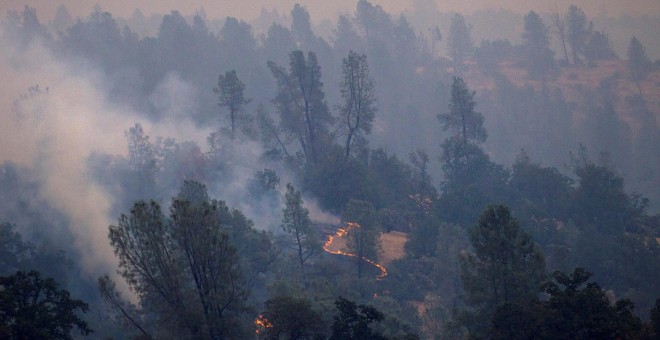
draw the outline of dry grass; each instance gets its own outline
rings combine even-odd
[[[394,232],[384,233],[380,236],[381,248],[379,255],[380,260],[383,265],[386,266],[394,260],[398,259],[404,256],[404,245],[407,239],[407,235],[404,233],[393,231]]]
[[[401,258],[404,254],[404,245],[407,239],[407,235],[404,233],[394,231],[387,233],[383,233],[380,237],[381,248],[379,252],[379,261],[382,265],[386,266],[394,260]],[[330,251],[347,251],[346,246],[346,238],[335,238],[328,248]]]
[[[635,130],[639,128],[638,123],[631,113],[625,102],[625,97],[639,94],[638,86],[631,79],[626,60],[615,59],[611,60],[598,61],[594,67],[562,67],[560,74],[555,80],[548,82],[548,87],[561,89],[567,101],[577,103],[582,100],[579,89],[597,89],[602,81],[610,77],[614,78],[614,91],[617,95],[615,107],[621,118]],[[655,113],[656,120],[660,122],[660,69],[652,73],[640,84],[643,96],[650,111]],[[531,86],[538,90],[541,86],[540,82],[528,79],[527,72],[519,63],[508,61],[499,63],[499,71],[517,86]],[[477,91],[492,90],[495,86],[492,78],[480,72],[478,65],[473,63],[468,65],[469,69],[464,75],[469,87]],[[577,112],[580,116],[583,113]]]

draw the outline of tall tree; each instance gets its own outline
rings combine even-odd
[[[311,222],[308,209],[304,208],[301,193],[295,189],[291,183],[287,183],[287,191],[285,195],[285,207],[283,210],[282,229],[292,238],[292,242],[288,246],[296,252],[297,259],[300,266],[301,273],[304,275],[304,268],[305,262],[319,251],[321,247],[316,234],[311,227]]]
[[[454,72],[456,73],[462,69],[465,58],[472,52],[473,44],[471,37],[471,26],[467,24],[464,17],[457,13],[452,17],[447,42],[450,53],[453,63]]]
[[[298,141],[301,150],[305,161],[314,164],[318,161],[323,144],[327,142],[329,137],[328,128],[333,121],[324,98],[321,79],[321,70],[314,52],[309,52],[306,59],[302,51],[292,51],[290,55],[289,72],[272,62],[268,62],[268,66],[277,82],[277,93],[273,101],[280,115],[280,125],[285,133]]]
[[[350,229],[347,234],[347,246],[356,256],[357,273],[358,278],[362,278],[365,259],[376,260],[380,232],[380,228],[378,224],[376,212],[372,204],[366,201],[351,200],[347,203],[342,215],[342,220],[347,223],[356,223],[357,225],[349,226]]]
[[[348,56],[343,60],[342,67],[344,78],[340,85],[340,92],[344,103],[338,107],[340,114],[340,118],[338,122],[339,133],[346,136],[345,151],[345,157],[348,158],[351,153],[351,148],[356,144],[364,144],[365,142],[363,134],[369,134],[371,130],[376,110],[375,103],[374,85],[369,74],[369,70],[366,55],[360,55],[352,51],[350,51]]]
[[[7,339],[73,339],[71,332],[75,326],[82,335],[88,335],[93,332],[79,316],[79,312],[86,313],[89,309],[88,304],[80,300],[71,298],[70,293],[64,289],[60,289],[58,283],[51,278],[43,279],[37,271],[27,272],[19,271],[12,275],[0,278],[0,338]]]
[[[245,97],[244,92],[245,86],[238,77],[235,70],[225,72],[225,74],[219,76],[218,87],[213,90],[219,94],[219,106],[227,108],[231,124],[231,133],[233,139],[235,136],[236,125],[240,124],[244,125],[248,119],[245,115],[244,107],[252,100]]]
[[[523,44],[526,55],[526,66],[529,77],[533,79],[539,79],[544,86],[546,78],[558,74],[558,69],[553,57],[554,53],[549,47],[549,43],[548,30],[538,14],[531,10],[524,18],[524,30],[522,34]]]
[[[154,192],[156,184],[156,177],[158,170],[158,160],[155,148],[149,140],[149,136],[145,134],[140,124],[136,124],[124,133],[128,142],[128,160],[132,170],[136,172],[135,181],[133,184],[136,190],[138,195],[137,199],[145,199]]]
[[[545,276],[545,264],[543,256],[529,235],[522,230],[506,206],[489,206],[482,214],[476,227],[472,228],[469,233],[471,244],[474,252],[461,254],[461,278],[464,289],[464,301],[468,308],[460,317],[472,336],[483,337],[488,330],[488,323],[483,320],[491,320],[497,308],[508,303],[517,303],[536,300]]]
[[[160,326],[170,330],[176,335],[219,339],[240,334],[241,329],[237,321],[248,292],[240,266],[237,250],[229,236],[235,233],[234,229],[243,228],[240,222],[233,218],[223,202],[210,200],[203,185],[195,182],[186,182],[178,195],[172,202],[169,218],[164,217],[158,203],[137,202],[128,216],[122,214],[117,225],[109,226],[109,239],[119,259],[120,272],[145,306],[154,306]]]
[[[557,8],[556,8],[552,15],[552,23],[555,30],[554,32],[558,36],[561,43],[564,54],[564,65],[569,65],[569,59],[567,46],[567,30],[566,25],[565,16],[562,12],[561,14]]]
[[[632,37],[627,51],[628,63],[628,67],[632,78],[638,88],[640,96],[642,95],[642,91],[640,82],[646,78],[653,66],[651,61],[647,55],[644,47],[636,37]]]
[[[308,50],[314,47],[316,38],[311,28],[310,15],[306,8],[298,3],[296,3],[291,12],[292,23],[291,30],[295,38],[297,44],[297,48],[303,50]]]
[[[571,48],[573,61],[573,65],[580,65],[581,63],[580,55],[584,53],[584,49],[589,35],[588,22],[585,13],[578,7],[574,5],[571,5],[566,15],[567,35],[569,43]]]
[[[438,118],[443,126],[443,131],[451,130],[454,134],[453,136],[458,137],[466,145],[470,140],[479,143],[484,142],[488,136],[483,124],[484,119],[481,113],[475,111],[476,102],[474,101],[475,91],[470,92],[464,80],[459,77],[454,77],[452,85],[450,102],[448,107],[450,112],[438,114]]]

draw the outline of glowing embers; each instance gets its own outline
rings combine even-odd
[[[263,314],[260,314],[254,322],[256,328],[255,332],[258,336],[259,335],[265,332],[266,329],[271,328],[274,326],[265,318]]]
[[[339,228],[334,235],[330,235],[326,241],[323,246],[324,251],[335,255],[339,255],[353,257],[358,257],[356,254],[348,253],[340,249],[336,250],[332,250],[330,247],[335,240],[342,238],[352,229],[360,228],[360,224],[353,222],[348,222],[346,228]],[[362,260],[374,266],[379,269],[380,273],[375,278],[379,280],[382,279],[388,275],[386,268],[379,264],[365,257],[361,257],[361,261]]]

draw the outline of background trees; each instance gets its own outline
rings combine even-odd
[[[455,74],[461,71],[464,60],[472,51],[473,47],[473,43],[470,35],[471,27],[466,22],[464,17],[457,13],[452,17],[447,42],[453,64],[454,72]]]
[[[587,25],[587,19],[585,13],[578,7],[572,4],[566,14],[566,31],[567,39],[571,48],[572,54],[573,64],[578,65],[582,64],[580,56],[583,54],[584,49],[589,33]]]
[[[652,67],[651,61],[646,54],[644,46],[641,43],[636,37],[632,37],[627,52],[628,62],[628,66],[632,78],[638,88],[641,97],[642,91],[640,82],[645,79]]]
[[[553,58],[555,53],[550,49],[549,44],[548,29],[543,22],[537,13],[530,11],[524,18],[524,30],[522,34],[523,44],[526,54],[525,62],[529,78],[541,80],[542,84],[545,84],[545,80],[549,77],[556,76],[559,70]]]

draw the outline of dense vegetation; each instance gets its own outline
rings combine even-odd
[[[657,207],[660,191],[657,85],[648,79],[658,73],[640,41],[632,36],[625,63],[618,59],[604,32],[598,31],[579,7],[545,16],[531,11],[520,20],[523,28],[520,45],[504,40],[483,40],[475,47],[468,19],[455,13],[444,36],[436,25],[427,38],[403,15],[395,17],[365,0],[359,0],[354,15],[339,16],[330,40],[315,35],[306,7],[294,5],[290,28],[277,21],[258,35],[247,22],[227,17],[218,32],[212,32],[201,14],[188,19],[175,11],[163,17],[156,36],[140,37],[101,9],[76,22],[66,22],[66,9],[60,7],[57,33],[40,24],[33,8],[6,15],[1,33],[12,49],[28,55],[37,44],[60,60],[81,60],[98,74],[106,101],[137,112],[135,125],[123,127],[128,148],[123,155],[97,150],[84,158],[86,179],[110,198],[107,211],[114,222],[104,229],[117,262],[96,280],[82,264],[93,247],[82,247],[70,216],[43,195],[46,170],[0,159],[0,331],[1,337],[69,337],[74,325],[83,334],[114,338],[283,339],[548,338],[650,339],[660,334],[660,218]],[[59,84],[41,85],[15,100],[10,114],[18,120],[47,114]],[[175,118],[209,128],[204,145],[163,136],[150,136],[147,128]],[[388,264],[385,278],[363,257],[379,263],[381,234],[393,231],[407,234],[404,255]],[[624,65],[625,73],[610,73],[596,84],[578,83],[580,71],[601,68],[609,62]],[[349,257],[324,253],[324,241],[341,226]],[[23,301],[41,295],[59,313],[37,310]],[[447,45],[447,58],[434,49],[439,42]],[[557,37],[561,51],[556,58],[551,39]],[[523,70],[523,77],[510,77],[511,69]],[[88,302],[70,298],[69,291]]]

